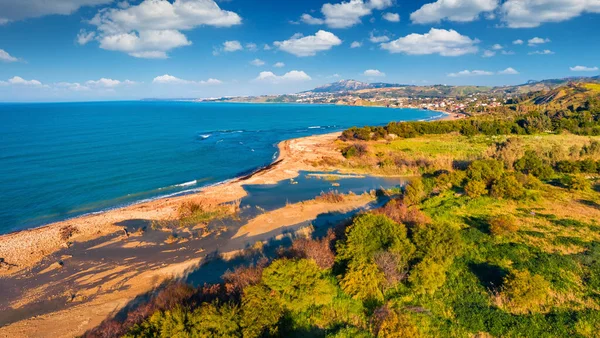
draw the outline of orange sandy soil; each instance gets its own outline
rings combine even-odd
[[[369,195],[348,195],[341,203],[328,203],[324,201],[308,201],[290,205],[258,216],[250,220],[237,231],[218,230],[209,237],[198,235],[197,228],[181,229],[175,242],[165,241],[170,231],[153,231],[146,233],[126,233],[122,230],[127,226],[130,231],[154,220],[172,219],[183,202],[191,201],[213,205],[239,200],[247,194],[241,185],[250,184],[273,184],[279,181],[296,177],[301,170],[324,170],[335,169],[325,164],[344,160],[335,145],[339,132],[285,141],[279,144],[280,157],[272,166],[253,175],[208,188],[196,194],[158,200],[56,223],[39,228],[0,236],[0,257],[4,259],[0,272],[0,284],[4,290],[0,290],[0,337],[73,337],[84,333],[132,302],[137,297],[153,290],[167,279],[180,277],[197,268],[207,252],[214,250],[224,253],[228,251],[211,247],[211,243],[251,241],[255,235],[270,235],[273,231],[311,220],[325,213],[341,214],[367,207],[374,199]],[[59,233],[65,226],[74,226],[79,232],[68,240],[73,243],[69,248]]]

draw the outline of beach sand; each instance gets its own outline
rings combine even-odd
[[[199,268],[207,254],[217,252],[226,256],[228,252],[236,252],[258,241],[265,241],[299,229],[298,225],[309,223],[318,216],[332,214],[341,217],[371,207],[374,199],[370,194],[349,196],[340,203],[328,203],[324,201],[310,201],[289,205],[257,216],[236,229],[216,228],[208,235],[199,235],[195,229],[181,229],[173,242],[168,237],[172,231],[155,230],[144,233],[134,231],[152,222],[175,218],[180,204],[190,201],[212,205],[237,201],[246,195],[243,185],[270,184],[296,177],[300,171],[334,170],[330,165],[344,160],[335,144],[340,132],[284,141],[279,144],[279,158],[271,165],[253,174],[210,187],[194,194],[157,200],[55,223],[42,227],[0,236],[0,256],[3,260],[0,278],[0,337],[70,337],[82,334],[117,312],[136,298],[151,291],[168,279],[182,277]],[[61,234],[67,228],[75,229],[67,242]],[[218,278],[224,271],[213,271]]]

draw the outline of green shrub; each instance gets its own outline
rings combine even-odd
[[[589,180],[582,176],[578,175],[566,175],[561,178],[561,183],[566,187],[571,190],[578,190],[582,191],[584,190],[588,190],[591,188],[591,184]]]
[[[433,294],[446,282],[446,266],[443,264],[429,257],[428,256],[412,268],[409,278],[412,288],[416,292],[422,294]]]
[[[346,240],[338,242],[336,261],[345,261],[349,264],[356,263],[363,263],[372,262],[375,254],[381,251],[392,251],[404,259],[398,264],[407,264],[413,254],[415,249],[411,242],[408,240],[406,227],[402,224],[398,224],[387,217],[382,215],[369,214],[365,214],[357,217],[353,222],[346,230]]]
[[[344,292],[356,299],[370,302],[383,300],[383,295],[386,279],[384,274],[375,263],[367,262],[361,262],[351,264],[340,284]]]
[[[413,236],[413,240],[417,249],[417,253],[419,257],[429,257],[439,262],[451,261],[456,257],[461,254],[463,247],[463,242],[459,231],[450,225],[439,223],[426,224],[415,229]]]
[[[521,183],[513,175],[505,174],[493,183],[490,190],[490,196],[497,198],[504,198],[517,200],[522,198],[525,194],[525,190]]]
[[[314,261],[305,259],[296,260],[284,259],[277,259],[269,266],[263,270],[263,283],[276,294],[284,308],[296,312],[301,312],[306,311],[309,307],[323,305],[331,302],[335,294],[335,288],[323,274]]]
[[[464,189],[466,194],[471,198],[476,198],[488,194],[487,184],[483,181],[481,180],[471,180],[465,185]]]
[[[531,174],[536,177],[543,179],[547,179],[553,174],[553,170],[551,166],[543,161],[534,151],[526,151],[524,156],[515,162],[514,165],[515,170],[521,171],[526,174]]]
[[[472,162],[467,169],[466,174],[467,178],[471,181],[480,181],[484,182],[487,186],[491,185],[493,181],[497,180],[501,177],[504,172],[504,166],[503,162],[495,160],[478,160]]]
[[[359,157],[363,156],[368,152],[367,147],[366,145],[358,143],[352,144],[354,145],[349,146],[342,150],[342,154],[344,157],[348,159],[354,157]]]
[[[271,294],[269,289],[262,285],[245,287],[242,299],[242,310],[241,323],[243,336],[249,338],[261,337],[268,334],[270,336],[278,334],[278,325],[279,320],[282,315],[282,310],[277,299]]]
[[[550,283],[539,275],[533,275],[527,270],[520,271],[516,270],[506,277],[501,292],[501,297],[507,301],[508,309],[513,313],[519,314],[540,312],[547,303],[549,299]]]
[[[507,215],[501,215],[493,218],[489,221],[489,229],[492,234],[498,236],[504,235],[516,232],[518,230],[518,226],[513,216]]]
[[[412,180],[410,182],[405,188],[404,195],[404,202],[408,205],[412,205],[419,204],[425,196],[425,187],[421,178],[420,177]]]

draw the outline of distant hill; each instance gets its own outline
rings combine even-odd
[[[381,83],[368,83],[352,80],[341,80],[339,81],[321,86],[314,89],[306,92],[323,93],[329,93],[346,92],[367,89],[384,88],[404,86],[399,84]]]
[[[422,86],[388,83],[369,83],[352,80],[342,80],[321,86],[302,93],[326,93],[359,92],[364,93],[368,92],[393,91],[398,95],[438,97],[446,97],[465,95],[477,92],[506,95],[509,94],[520,94],[545,90],[550,90],[569,83],[596,82],[600,82],[600,76],[592,77],[570,77],[559,79],[548,79],[539,81],[531,80],[523,84],[511,86],[485,87],[486,86],[450,86],[440,85]]]
[[[600,100],[600,84],[593,82],[571,82],[566,85],[560,86],[547,91],[543,91],[538,93],[531,93],[534,95],[528,101],[528,103],[539,105],[558,105],[564,107],[572,106],[574,107],[578,107],[582,106],[591,99],[594,100]]]

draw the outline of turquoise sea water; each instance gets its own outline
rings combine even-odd
[[[190,191],[247,173],[270,163],[276,156],[276,144],[285,139],[331,132],[354,126],[385,124],[390,121],[409,120],[424,120],[439,117],[440,113],[420,110],[353,107],[324,105],[197,103],[191,102],[136,102],[0,104],[0,234],[23,229],[153,198]]]

